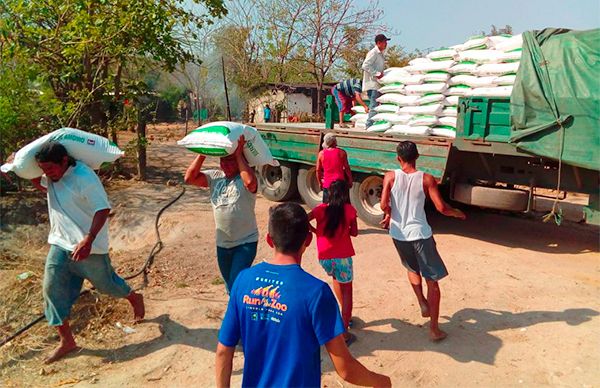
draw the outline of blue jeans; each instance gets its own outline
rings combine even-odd
[[[228,294],[230,293],[236,278],[241,271],[251,266],[256,256],[257,250],[257,242],[252,242],[229,248],[225,248],[217,246],[217,258],[220,271],[225,282]]]
[[[94,254],[81,261],[73,261],[71,257],[72,253],[52,244],[46,259],[43,284],[43,293],[45,304],[45,315],[50,326],[60,326],[69,315],[72,307],[79,296],[84,278],[89,280],[99,292],[123,299],[131,293],[131,289],[124,279],[117,275],[111,265],[108,254]]]
[[[380,104],[375,100],[381,96],[381,93],[377,90],[368,90],[367,92],[369,100],[369,110],[368,117],[366,123],[366,128],[370,127],[373,123],[372,118],[377,112],[374,111],[374,108],[378,106]]]

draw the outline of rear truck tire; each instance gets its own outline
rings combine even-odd
[[[316,168],[313,166],[303,166],[298,169],[297,185],[300,195],[304,202],[312,209],[322,203],[322,191],[316,176]]]
[[[361,182],[354,182],[350,191],[350,199],[357,212],[358,217],[370,226],[381,227],[380,222],[382,221],[384,214],[380,207],[380,203],[383,186],[383,177],[374,175],[366,176]]]
[[[280,202],[289,200],[297,196],[298,192],[297,181],[298,168],[295,164],[286,162],[280,162],[280,166],[276,167],[269,165],[265,165],[258,168],[257,174],[259,185],[259,192],[266,198],[275,202]]]
[[[453,193],[452,199],[458,202],[479,207],[518,212],[523,212],[527,210],[528,206],[529,193],[527,191],[512,189],[499,188],[495,187],[475,186],[467,184],[456,184]]]

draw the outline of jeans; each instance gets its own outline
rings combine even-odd
[[[81,261],[73,261],[71,257],[72,253],[52,244],[46,259],[43,284],[43,293],[45,304],[44,312],[50,326],[60,326],[69,315],[72,307],[79,296],[84,278],[89,280],[99,292],[123,299],[131,293],[131,289],[124,279],[117,275],[111,265],[108,254],[93,254]]]
[[[257,250],[257,242],[252,242],[229,248],[225,248],[217,246],[217,258],[220,271],[225,282],[228,294],[230,293],[236,278],[241,271],[251,266],[256,256]]]
[[[370,127],[373,123],[372,118],[377,112],[374,111],[374,108],[378,106],[380,104],[375,100],[381,96],[381,93],[377,90],[368,90],[367,92],[369,100],[369,110],[368,117],[366,123],[366,128]]]

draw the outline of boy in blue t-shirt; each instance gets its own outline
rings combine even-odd
[[[392,386],[389,377],[369,371],[351,355],[343,339],[344,328],[335,297],[326,283],[305,272],[300,266],[304,250],[310,245],[312,237],[306,212],[299,204],[285,203],[276,206],[270,210],[267,243],[276,250],[273,259],[254,266],[241,272],[234,284],[226,314],[220,331],[216,357],[216,375],[218,387],[229,386],[235,347],[241,338],[245,359],[242,386],[275,387],[319,387],[321,378],[320,355],[320,346],[325,345],[338,374],[352,384],[368,386]]]

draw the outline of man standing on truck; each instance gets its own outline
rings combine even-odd
[[[369,102],[369,112],[366,124],[366,128],[370,127],[373,123],[372,118],[376,113],[373,109],[378,105],[376,99],[381,95],[378,90],[380,87],[378,80],[382,77],[385,66],[385,61],[384,52],[387,47],[387,43],[390,39],[383,34],[378,34],[375,38],[375,47],[368,52],[362,65],[363,75],[363,79],[362,90],[367,91]]]
[[[362,90],[362,84],[361,80],[355,78],[339,82],[332,89],[332,95],[333,95],[339,110],[339,124],[341,128],[347,128],[347,126],[344,122],[344,113],[351,113],[351,109],[354,105],[356,101],[365,108],[365,112],[368,113],[369,109],[365,102],[363,101],[361,96]]]
[[[441,341],[448,335],[438,327],[438,323],[440,300],[440,292],[438,281],[449,274],[437,250],[435,241],[432,235],[432,230],[427,221],[424,208],[426,197],[430,198],[439,212],[447,216],[455,217],[463,220],[467,217],[463,212],[450,206],[443,200],[434,177],[416,169],[416,161],[419,156],[416,144],[410,141],[401,141],[397,147],[397,158],[402,168],[387,172],[384,177],[383,188],[380,205],[385,214],[382,224],[384,228],[388,229],[403,265],[408,269],[408,278],[419,303],[422,317],[430,317],[430,340],[435,341]],[[423,295],[422,282],[422,276],[427,282],[427,298]]]

